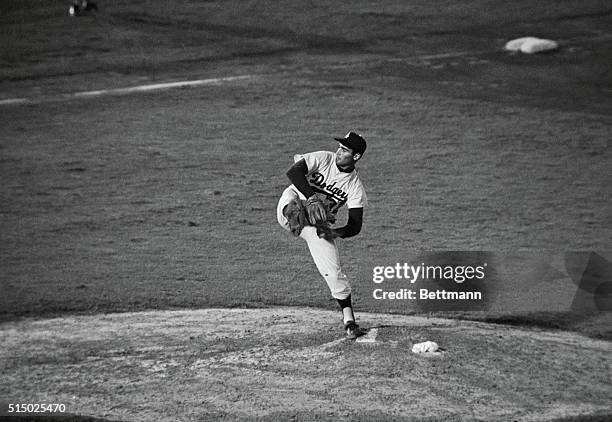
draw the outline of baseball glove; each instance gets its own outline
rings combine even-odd
[[[316,226],[319,224],[326,223],[327,219],[328,210],[322,200],[315,195],[312,195],[306,202],[305,206],[308,219],[311,225]]]
[[[331,241],[336,237],[331,226],[331,225],[335,223],[336,218],[334,213],[332,211],[333,202],[327,198],[321,199],[315,195],[306,202],[306,207],[309,223],[316,228],[318,237]],[[310,203],[310,209],[309,206],[309,201]]]
[[[286,205],[284,212],[284,214],[288,221],[290,231],[295,237],[299,236],[304,226],[308,224],[308,219],[306,214],[306,210],[303,206],[301,201],[299,200],[293,200]]]

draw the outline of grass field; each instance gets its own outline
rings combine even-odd
[[[98,13],[70,19],[65,1],[6,1],[0,2],[0,287],[0,319],[8,327],[22,319],[157,310],[247,307],[305,306],[328,310],[337,309],[303,244],[283,232],[275,221],[276,200],[288,182],[284,174],[295,153],[336,147],[332,138],[357,129],[368,141],[368,151],[359,166],[370,201],[361,235],[339,244],[345,271],[353,277],[357,310],[415,315],[419,309],[371,302],[370,268],[433,251],[490,251],[517,271],[504,273],[507,289],[559,279],[546,264],[571,251],[597,251],[610,260],[612,232],[612,78],[608,68],[612,57],[612,8],[606,1],[470,2],[381,1],[324,2],[312,1],[185,1],[179,5],[160,1],[100,1]],[[520,311],[511,303],[496,312],[435,313],[449,316],[572,331],[601,340],[611,340],[612,313],[585,314],[564,310]],[[557,39],[560,49],[540,56],[511,54],[502,49],[507,40],[528,35]],[[160,83],[221,78],[195,87],[126,94],[73,95],[77,93]],[[605,398],[594,400],[605,408]]]

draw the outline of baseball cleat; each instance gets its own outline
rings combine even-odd
[[[353,321],[350,321],[345,324],[345,329],[347,338],[353,340],[351,339],[355,339],[358,337],[363,334],[363,332],[357,324]]]

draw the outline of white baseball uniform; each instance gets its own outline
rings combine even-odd
[[[336,165],[334,152],[319,151],[306,154],[294,156],[294,162],[304,159],[308,169],[306,178],[311,188],[319,195],[323,194],[334,203],[331,208],[331,213],[337,213],[338,209],[345,205],[349,208],[364,208],[367,204],[367,197],[357,169],[353,169],[350,173],[340,171]],[[334,240],[330,241],[319,237],[314,226],[305,226],[300,233],[300,237],[305,240],[318,270],[325,280],[334,298],[342,300],[347,298],[351,292],[350,282],[341,269],[338,250]],[[277,207],[277,218],[280,225],[289,232],[288,220],[283,214],[284,207],[293,199],[307,200],[304,196],[294,185],[290,185],[282,194]]]

